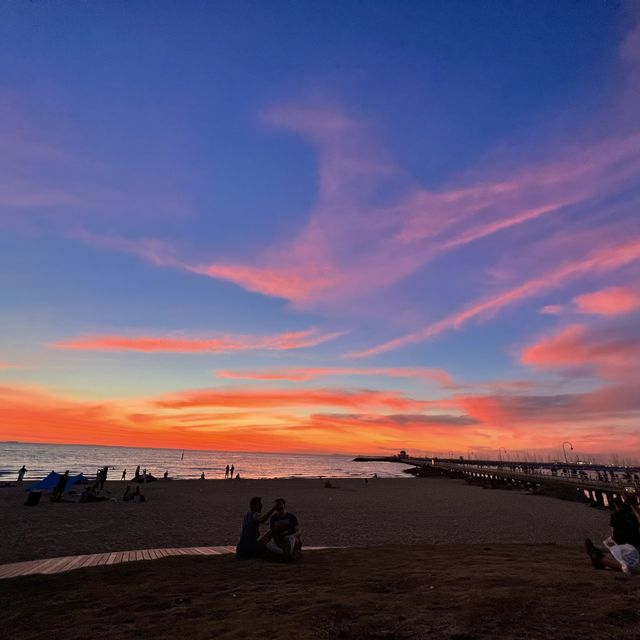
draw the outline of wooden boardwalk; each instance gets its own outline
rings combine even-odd
[[[205,556],[235,553],[235,546],[213,546],[209,547],[195,547],[150,549],[70,556],[29,561],[0,565],[0,579],[5,579],[29,575],[60,573],[93,566],[108,565],[147,560],[153,560],[173,556],[196,556],[201,555]],[[305,547],[306,550],[322,549],[327,547]]]

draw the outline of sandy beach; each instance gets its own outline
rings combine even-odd
[[[607,535],[609,513],[582,504],[512,491],[493,490],[467,485],[457,479],[370,479],[333,479],[335,489],[326,489],[322,480],[159,481],[144,487],[148,502],[52,503],[45,496],[37,507],[24,507],[25,489],[5,488],[0,489],[0,563],[75,554],[150,548],[236,544],[243,514],[252,495],[261,496],[266,509],[276,497],[285,496],[288,508],[298,515],[307,545],[360,546],[391,544],[536,544],[581,545],[586,536],[600,541]],[[127,483],[108,482],[105,488],[119,499]]]

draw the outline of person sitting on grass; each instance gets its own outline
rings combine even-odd
[[[250,501],[250,509],[245,515],[243,519],[240,538],[236,548],[236,557],[240,559],[247,559],[259,556],[265,551],[267,543],[271,540],[273,532],[269,531],[260,537],[260,524],[265,523],[276,510],[276,505],[263,515],[262,513],[262,502],[260,497],[253,497]]]
[[[635,547],[629,544],[616,545],[610,537],[608,540],[612,543],[606,551],[596,547],[590,539],[585,539],[585,549],[591,560],[593,567],[597,569],[610,569],[616,571],[621,571],[626,574],[640,573],[640,555]]]
[[[276,507],[276,513],[270,518],[270,527],[273,537],[267,546],[270,551],[287,559],[294,558],[301,552],[302,546],[299,523],[295,515],[285,510],[286,503],[284,498],[278,498],[275,503]]]

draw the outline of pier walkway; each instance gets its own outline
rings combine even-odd
[[[235,554],[235,546],[213,546],[209,547],[196,547],[151,549],[79,555],[20,562],[0,565],[0,579],[6,579],[29,575],[39,575],[60,573],[88,567],[117,564],[136,561],[151,560],[174,556],[205,556],[229,554]],[[326,549],[331,547],[304,547],[304,551]]]

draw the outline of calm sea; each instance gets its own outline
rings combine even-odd
[[[401,472],[409,466],[403,464],[378,462],[372,463],[353,462],[354,456],[229,452],[187,450],[183,450],[72,445],[10,443],[0,443],[0,478],[4,480],[15,479],[19,468],[24,464],[28,471],[25,480],[42,478],[52,470],[63,472],[68,469],[72,474],[82,472],[92,477],[99,467],[110,466],[109,480],[120,479],[123,469],[127,469],[127,477],[131,479],[137,465],[158,477],[168,470],[171,477],[181,479],[199,478],[203,471],[208,479],[224,478],[224,469],[228,463],[244,478],[369,477],[376,473],[381,477],[411,477]]]

